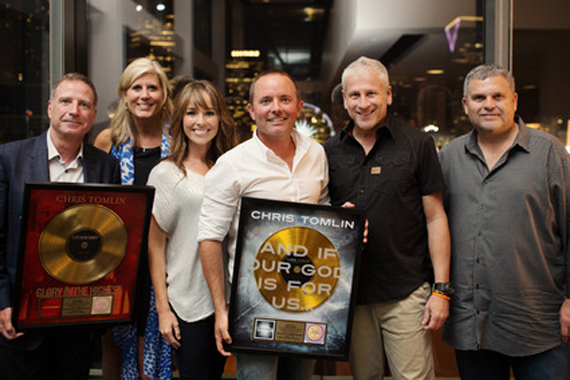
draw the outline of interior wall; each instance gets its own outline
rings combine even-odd
[[[404,34],[422,33],[434,29],[440,29],[459,16],[472,16],[476,15],[475,1],[438,0],[421,1],[413,0],[336,0],[333,5],[329,27],[330,33],[325,45],[324,60],[326,64],[323,74],[323,81],[330,89],[338,82],[343,68],[352,61],[362,55],[379,58]]]
[[[528,29],[559,30],[557,29],[570,30],[570,1],[566,0],[513,0],[514,4],[513,12],[514,14],[514,22],[515,28]]]

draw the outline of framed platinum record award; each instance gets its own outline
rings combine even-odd
[[[233,343],[226,348],[231,351],[261,351],[278,354],[289,354],[343,360],[347,359],[350,340],[356,285],[365,221],[362,210],[337,207],[274,201],[243,197],[241,207],[229,315],[229,330]]]

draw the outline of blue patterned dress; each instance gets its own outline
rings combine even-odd
[[[172,348],[162,337],[158,329],[158,316],[153,288],[151,286],[150,304],[145,332],[144,357],[143,374],[154,380],[170,380],[172,376]],[[134,325],[118,326],[113,329],[113,337],[116,344],[123,349],[123,362],[121,373],[121,380],[138,380],[137,359],[137,328],[136,323]],[[110,153],[120,161],[122,183],[128,185],[134,185],[134,153],[132,143],[130,139],[117,148],[113,145]],[[167,133],[163,132],[161,143],[161,158],[167,157],[169,151],[170,140]]]

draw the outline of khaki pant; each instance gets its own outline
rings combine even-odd
[[[385,352],[393,379],[398,380],[435,380],[431,341],[431,332],[423,329],[421,322],[423,318],[425,306],[430,294],[429,284],[425,283],[405,299],[387,304],[357,305],[355,310],[350,351],[350,366],[355,380],[375,380],[382,379],[385,373],[384,364],[384,354]]]

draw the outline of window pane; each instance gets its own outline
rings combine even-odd
[[[570,87],[570,72],[568,65],[570,58],[570,2],[561,0],[546,0],[539,2],[528,0],[521,0],[514,3],[513,62],[513,72],[515,77],[518,96],[518,112],[525,122],[531,126],[548,132],[560,138],[566,145],[570,145],[567,132],[570,121],[570,108],[567,97],[567,92]]]
[[[397,117],[431,134],[440,148],[452,139],[469,131],[472,127],[464,114],[461,102],[464,77],[471,69],[484,62],[482,1],[470,0],[471,12],[459,14],[447,24],[423,33],[405,34],[379,59],[388,66],[394,99],[391,110]]]
[[[34,0],[14,1],[0,1],[0,44],[2,52],[2,63],[0,73],[0,97],[2,101],[0,108],[0,143],[21,139],[37,135],[48,126],[47,111],[47,103],[49,96],[49,0]]]

